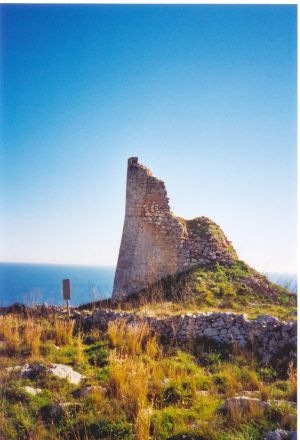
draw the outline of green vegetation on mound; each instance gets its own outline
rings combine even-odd
[[[255,317],[261,314],[269,314],[284,319],[293,319],[291,312],[296,312],[296,295],[291,293],[286,289],[270,282],[265,276],[259,273],[242,261],[234,260],[231,265],[222,265],[217,263],[209,266],[198,266],[191,270],[168,277],[155,284],[151,287],[129,297],[121,302],[115,303],[108,301],[107,305],[125,309],[133,309],[151,314],[163,316],[189,311],[195,312],[210,311],[229,311],[246,313],[251,317]]]
[[[197,238],[200,238],[204,240],[215,242],[220,250],[225,251],[230,255],[233,260],[238,259],[237,254],[234,248],[231,243],[227,238],[222,230],[219,225],[218,225],[207,217],[202,216],[190,220],[180,219],[185,224],[190,236]]]

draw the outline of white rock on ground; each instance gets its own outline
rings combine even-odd
[[[80,381],[84,378],[84,376],[77,372],[73,370],[73,368],[69,366],[61,364],[56,364],[54,363],[49,369],[50,372],[54,375],[60,378],[66,379],[71,383],[77,385],[81,382]]]
[[[17,372],[21,370],[22,368],[22,366],[11,366],[13,367],[8,367],[7,366],[6,371],[11,372]]]
[[[26,392],[32,395],[36,395],[41,393],[42,391],[43,390],[39,388],[35,388],[30,386],[25,386],[23,387]]]

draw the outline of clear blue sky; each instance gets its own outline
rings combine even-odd
[[[166,183],[172,209],[178,215],[187,218],[205,215],[220,224],[242,258],[261,271],[295,272],[296,263],[296,6],[212,5],[171,6],[157,5],[1,5],[1,223],[2,261],[70,263],[109,265],[116,264],[124,217],[127,157],[136,156]]]

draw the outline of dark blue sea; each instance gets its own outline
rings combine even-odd
[[[45,303],[59,305],[63,305],[62,294],[62,280],[68,277],[71,281],[71,304],[75,306],[96,300],[107,298],[111,297],[115,267],[93,266],[58,265],[11,263],[0,263],[0,306],[4,306],[9,305],[15,302],[21,302],[30,305]],[[276,282],[294,292],[297,290],[297,280],[296,275],[286,274],[271,273],[266,274],[271,281]]]
[[[71,305],[75,306],[96,300],[107,298],[111,296],[115,269],[114,267],[98,266],[61,265],[0,263],[0,306],[10,305],[15,302],[19,302],[31,305],[45,303],[59,305],[63,305],[62,294],[62,279],[69,278],[71,282]]]

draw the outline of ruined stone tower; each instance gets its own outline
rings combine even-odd
[[[137,292],[166,276],[181,271],[189,269],[200,264],[205,265],[217,260],[223,264],[230,264],[233,259],[237,258],[236,252],[219,227],[206,217],[201,217],[191,220],[185,220],[176,216],[171,212],[164,182],[153,176],[149,169],[138,163],[138,157],[133,157],[128,160],[126,199],[126,208],[124,225],[113,289],[113,299],[120,299]]]

